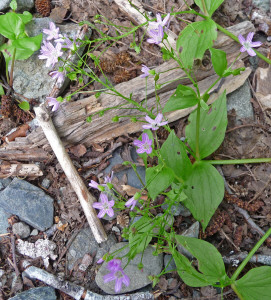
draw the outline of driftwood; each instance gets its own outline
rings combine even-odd
[[[30,265],[29,261],[23,261],[22,266],[24,270],[23,275],[33,280],[37,279],[43,282],[52,287],[61,291],[77,300],[83,299],[86,300],[126,300],[155,299],[153,294],[149,292],[140,292],[128,295],[100,295],[96,293],[86,290],[82,287],[75,284],[71,282],[62,280],[56,276],[44,270]]]
[[[87,123],[85,120],[88,115],[108,107],[124,104],[125,100],[117,96],[103,93],[98,99],[93,96],[74,102],[63,103],[60,109],[54,114],[53,121],[59,135],[65,146],[81,143],[88,147],[94,142],[99,142],[111,139],[118,136],[136,132],[141,130],[142,123],[131,123],[129,119],[123,119],[119,122],[115,123],[111,121],[112,117],[118,115],[123,115],[123,110],[111,110],[105,113],[103,117],[94,117],[92,123]],[[42,148],[45,154],[50,148],[41,128],[38,128],[24,138],[19,138],[0,149],[0,159],[12,159],[8,157],[12,151],[20,151],[20,158],[16,156],[16,160],[29,160],[29,151],[37,151]],[[183,71],[179,69],[175,61],[168,61],[156,68],[156,72],[162,72],[170,69],[171,70],[160,75],[159,83],[167,82],[175,78],[180,78],[178,81],[167,83],[158,91],[162,107],[173,93],[179,83],[186,85],[190,84]],[[146,100],[145,79],[138,77],[126,82],[122,83],[115,86],[116,90],[128,97],[132,94],[132,98],[139,103]],[[226,52],[229,63],[233,61],[240,49],[240,45],[220,32],[214,46]],[[201,67],[197,67],[194,72],[196,78],[202,91],[208,87],[210,83],[216,80],[217,76],[212,68],[208,69]],[[231,77],[227,77],[220,90],[222,92],[225,88],[229,94],[242,85],[250,73],[250,69],[246,69],[241,76]],[[247,21],[228,28],[235,35],[241,34],[245,35],[250,32],[255,30],[251,22]],[[151,77],[147,79],[148,90],[147,88],[147,103],[149,109],[156,106],[154,81]],[[169,122],[179,119],[189,114],[194,108],[168,113],[166,116]],[[133,110],[128,110],[125,114],[140,115],[140,112]],[[210,101],[214,101],[218,96],[214,94],[210,96]],[[241,66],[243,61],[238,60],[236,65]],[[21,155],[24,150],[25,156]],[[242,57],[246,56],[245,52]],[[128,108],[132,108],[129,104]],[[34,160],[34,156],[30,157]]]
[[[17,163],[19,164],[6,164],[0,165],[0,178],[5,178],[13,176],[26,177],[38,177],[43,175],[43,173],[41,170],[39,165],[33,164],[23,164]]]
[[[95,209],[92,207],[92,203],[97,200],[90,194],[83,181],[76,170],[61,141],[59,138],[53,123],[43,103],[41,106],[35,108],[36,117],[40,124],[48,141],[50,144],[58,160],[70,183],[78,197],[91,229],[96,240],[99,243],[103,242],[107,240],[107,236],[104,230],[100,220],[97,216]]]

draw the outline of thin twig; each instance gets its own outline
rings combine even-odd
[[[251,203],[251,202],[256,200],[264,191],[269,185],[271,181],[271,175],[270,175],[268,180],[264,186],[259,192],[255,194],[253,198],[248,202],[248,204]]]
[[[227,130],[226,133],[228,133],[241,128],[248,127],[258,127],[267,131],[268,130],[264,125],[258,124],[242,124],[244,125],[237,126],[233,128]]]
[[[219,231],[223,234],[226,239],[231,243],[238,252],[240,252],[240,248],[234,244],[234,243],[229,236],[225,233],[223,229],[221,228]]]
[[[19,277],[20,273],[17,266],[16,260],[15,245],[15,241],[14,234],[11,234],[10,239],[11,237],[11,244],[12,254],[13,264],[15,271],[17,277],[18,275]]]

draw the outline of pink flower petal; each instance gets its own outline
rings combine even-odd
[[[262,42],[258,41],[254,42],[251,42],[250,46],[253,47],[260,47],[262,44]]]
[[[155,123],[158,124],[162,121],[163,115],[160,113],[159,112],[155,119]]]
[[[251,56],[256,56],[256,53],[255,52],[252,48],[248,48],[250,49],[247,49],[247,53]]]
[[[142,125],[142,128],[145,129],[152,129],[152,125],[151,124],[149,125]]]
[[[109,217],[113,217],[114,215],[114,210],[111,208],[110,207],[107,211],[107,213]]]
[[[240,33],[238,36],[238,38],[239,40],[242,45],[244,44],[246,40],[245,39]]]
[[[254,32],[249,32],[247,36],[247,42],[251,43],[254,35]]]
[[[240,52],[244,52],[247,51],[247,50],[243,45],[240,49]]]
[[[92,204],[93,208],[99,209],[103,209],[103,204],[99,202],[95,202]]]
[[[107,212],[103,209],[101,209],[97,216],[98,218],[102,218],[106,213]]]
[[[118,293],[121,291],[122,283],[122,278],[118,278],[116,279],[115,288],[115,292]]]
[[[115,274],[116,273],[112,272],[107,274],[103,277],[104,283],[105,283],[115,280]]]
[[[132,143],[136,146],[141,147],[143,144],[143,142],[139,140],[136,140]]]

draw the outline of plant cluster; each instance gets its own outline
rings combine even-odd
[[[123,237],[129,240],[128,262],[132,260],[138,253],[142,253],[155,237],[154,255],[164,252],[170,252],[176,264],[178,274],[186,284],[193,287],[212,286],[223,288],[230,285],[240,299],[269,299],[271,291],[271,267],[258,267],[251,270],[238,280],[240,274],[251,257],[271,233],[271,229],[262,237],[230,278],[226,272],[222,257],[213,245],[205,241],[176,234],[170,221],[172,207],[181,202],[192,214],[195,220],[199,221],[204,231],[224,197],[224,181],[214,165],[219,164],[233,164],[271,162],[270,158],[238,160],[208,160],[207,158],[215,152],[224,140],[227,124],[226,90],[211,105],[208,102],[212,88],[225,77],[238,76],[245,68],[235,68],[234,64],[242,52],[246,52],[251,56],[257,55],[270,64],[271,61],[252,48],[261,46],[260,42],[252,41],[254,33],[250,32],[246,39],[241,35],[237,37],[213,21],[212,16],[216,9],[222,4],[224,0],[195,0],[195,4],[199,7],[201,14],[192,9],[181,12],[168,14],[164,16],[157,14],[155,19],[151,20],[146,16],[146,22],[135,27],[121,27],[122,33],[114,37],[107,36],[92,24],[84,21],[102,36],[94,40],[71,40],[61,35],[58,28],[50,22],[50,28],[43,31],[48,36],[41,48],[40,59],[46,59],[46,67],[53,66],[60,60],[64,50],[69,49],[79,57],[78,63],[64,62],[63,67],[50,73],[52,77],[61,83],[64,79],[64,70],[71,80],[77,80],[82,83],[82,75],[88,76],[90,80],[83,88],[97,80],[104,88],[96,92],[97,98],[103,92],[121,97],[126,101],[125,105],[106,108],[88,117],[87,121],[91,121],[98,113],[100,117],[110,109],[131,109],[131,105],[140,112],[140,116],[123,115],[114,117],[111,121],[116,122],[125,117],[129,117],[132,122],[145,122],[142,126],[143,132],[140,138],[133,142],[137,152],[144,162],[146,169],[145,180],[140,177],[133,162],[124,162],[133,168],[142,183],[143,189],[128,200],[119,194],[112,183],[112,177],[106,177],[101,184],[92,180],[88,186],[101,191],[99,201],[92,206],[99,210],[98,217],[114,216],[115,212],[129,208],[132,219],[137,215],[142,216],[128,228],[123,230]],[[106,77],[103,81],[85,62],[85,57],[91,57],[99,71],[104,75],[100,63],[100,58],[92,54],[103,43],[111,44],[129,35],[135,36],[135,31],[145,27],[148,34],[147,43],[162,45],[163,59],[174,59],[191,82],[192,87],[179,84],[176,90],[168,100],[165,106],[161,107],[158,91],[164,83],[159,83],[160,74],[142,64],[142,78],[153,77],[155,84],[156,106],[149,109],[147,105],[148,98],[140,104],[134,99],[132,94],[128,97],[119,92]],[[8,64],[11,57],[18,59],[29,57],[37,47],[35,38],[26,37],[23,30],[25,24],[30,21],[28,15],[19,15],[12,12],[0,17],[13,24],[7,29],[0,21],[0,32],[10,39],[11,43],[1,47]],[[121,258],[116,252],[105,255],[99,262],[106,261],[109,272],[104,278],[105,283],[116,280],[115,291],[120,292],[123,284],[128,287],[131,281],[121,266]],[[217,79],[204,91],[200,91],[193,68],[195,60],[201,60],[207,50],[210,54],[212,63]],[[188,120],[189,122],[185,129],[185,140],[180,140],[169,126],[166,117],[168,112],[190,108],[195,107]],[[203,20],[186,25],[177,39],[176,48],[171,46],[168,40],[168,30],[170,19],[188,13],[200,16]],[[236,54],[236,59],[229,65],[225,52],[213,47],[219,29],[241,45],[240,52]],[[158,195],[164,195],[168,206],[164,213],[154,216],[151,209],[159,206],[155,201]],[[176,250],[179,243],[197,260],[196,268],[187,257]],[[157,136],[157,129],[163,126],[169,133],[167,140],[161,145]],[[59,108],[62,97],[54,98],[47,97],[53,112]],[[116,26],[102,16],[96,16],[96,22],[115,27],[116,32],[120,32],[120,26]],[[80,46],[88,45],[86,53],[81,57],[76,50]],[[130,47],[140,54],[141,40],[138,45],[134,40]],[[149,167],[149,158],[156,158],[157,166]],[[151,278],[155,286],[164,270],[158,275]],[[142,197],[143,190],[149,195],[147,200]],[[68,101],[74,93],[64,98]],[[138,265],[139,270],[144,267],[142,263]]]

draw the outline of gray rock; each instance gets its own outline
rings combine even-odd
[[[82,229],[76,237],[72,243],[69,249],[67,254],[68,268],[70,270],[73,268],[76,261],[84,257],[85,254],[89,254],[93,256],[97,254],[100,247],[104,250],[98,253],[100,257],[97,260],[101,258],[106,252],[108,252],[111,246],[117,242],[115,241],[113,235],[109,236],[107,241],[99,245],[96,241],[89,227],[88,228]]]
[[[174,217],[171,215],[167,215],[166,220],[165,230],[166,230],[170,229],[174,222]],[[157,234],[159,231],[159,227],[161,226],[154,228],[153,232]],[[158,215],[157,213],[157,217],[161,216],[164,214],[160,213]],[[162,226],[162,223],[161,224]]]
[[[30,227],[24,223],[22,222],[17,222],[19,223],[15,223],[12,227],[12,230],[14,234],[18,234],[21,238],[27,238],[30,234]]]
[[[168,271],[175,270],[177,269],[177,267],[173,258],[172,255],[164,255],[164,268],[167,268],[164,270]]]
[[[227,96],[227,107],[228,111],[232,109],[236,110],[236,117],[237,121],[241,119],[242,118],[249,118],[254,119],[254,115],[252,105],[250,102],[251,96],[250,87],[247,80],[246,80],[245,84],[233,92],[228,95]]]
[[[157,256],[153,256],[154,249],[152,246],[148,246],[145,250],[142,258],[142,253],[138,254],[134,259],[130,261],[126,267],[128,260],[125,256],[129,250],[128,243],[119,243],[110,248],[110,253],[116,252],[124,247],[126,247],[118,253],[116,257],[123,257],[122,262],[122,267],[126,266],[124,270],[125,274],[130,278],[130,284],[127,288],[123,283],[121,293],[127,293],[141,288],[151,283],[147,276],[153,275],[157,275],[161,272],[163,263],[163,257],[161,253]],[[110,272],[106,267],[108,263],[103,263],[97,274],[95,279],[98,286],[105,292],[109,294],[116,294],[115,289],[115,280],[104,284],[103,277]],[[139,270],[137,266],[141,261],[141,259],[144,266],[142,270]]]
[[[140,189],[142,188],[142,185],[140,181],[132,168],[130,168],[113,174],[119,179],[121,179],[125,173],[127,176],[127,184]],[[110,164],[109,165],[104,171],[105,174],[111,174],[111,171],[114,166],[118,164],[122,164],[124,161],[121,156],[120,154],[123,149],[119,148],[113,152],[113,156],[109,160]],[[143,182],[145,181],[145,168],[143,167],[137,167],[137,171]],[[136,158],[137,156],[135,147],[133,147],[131,152],[131,156],[134,162],[136,162]]]
[[[39,230],[35,229],[31,231],[33,232],[30,233],[31,236],[35,236],[38,235],[38,231]]]
[[[30,225],[39,230],[43,231],[52,226],[53,222],[53,199],[49,196],[45,194],[43,190],[31,184],[26,181],[16,178],[14,178],[12,182],[2,191],[0,193],[0,206],[8,213],[17,215],[20,219]]]
[[[8,222],[8,218],[12,215],[7,214],[0,206],[0,234],[8,233],[7,232],[7,228],[10,226]],[[1,241],[1,236],[0,239]]]
[[[3,178],[5,179],[0,179],[0,191],[7,187],[11,182],[13,180],[10,178]]]
[[[49,287],[40,287],[36,288],[33,288],[24,292],[21,293],[9,299],[12,300],[54,300],[58,299],[56,297],[55,291],[53,288]]]
[[[53,69],[51,67],[47,68],[45,65],[46,61],[38,58],[40,51],[36,51],[31,57],[26,60],[16,61],[15,65],[14,76],[14,81],[13,86],[16,92],[28,98],[35,98],[42,102],[44,101],[44,99],[52,89],[55,82],[47,73]],[[30,36],[35,36],[42,33],[43,29],[49,27],[50,18],[39,18],[37,19],[33,19],[30,23],[26,25],[26,30]],[[63,25],[59,25],[60,31],[61,34],[66,35],[71,38],[75,37],[80,27],[76,24],[70,23]],[[68,79],[58,87],[63,90],[68,83]],[[64,63],[60,62],[54,66],[54,70],[58,70],[56,69]],[[65,59],[67,52],[64,52],[62,59]],[[47,36],[44,34],[43,39],[45,40]],[[83,48],[80,48],[80,51],[83,51]]]
[[[198,238],[199,234],[199,226],[200,226],[198,221],[193,224],[186,230],[181,234],[182,236]],[[190,252],[185,249],[182,245],[178,244],[177,245],[178,251],[189,258],[190,258],[194,257],[190,254]]]
[[[191,215],[191,212],[185,207],[181,204],[179,203],[175,204],[177,205],[172,205],[171,210],[171,212],[173,216],[177,216],[181,215],[182,216],[187,217]],[[168,205],[169,207],[168,203],[165,203],[161,206],[164,211],[168,208]]]
[[[254,6],[263,10],[266,12],[268,12],[270,9],[270,0],[253,0],[252,2]]]
[[[50,188],[49,187],[51,182],[50,181],[48,178],[44,178],[41,183],[41,186],[46,189]]]
[[[17,0],[17,11],[20,12],[27,11],[33,8],[34,6],[34,0]],[[10,4],[11,0],[1,0],[0,3],[0,11],[2,11],[8,9]]]

